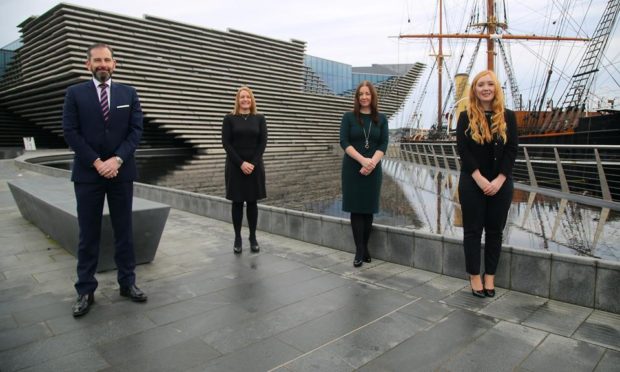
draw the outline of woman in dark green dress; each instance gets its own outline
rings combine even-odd
[[[342,164],[342,177],[343,211],[350,212],[351,224],[356,250],[353,266],[358,267],[365,262],[371,262],[368,246],[373,220],[373,214],[378,212],[382,177],[381,160],[387,150],[389,133],[386,116],[378,112],[378,99],[376,91],[372,84],[367,81],[362,81],[355,91],[354,111],[345,113],[342,118],[340,130],[340,143],[345,153]]]
[[[225,167],[226,198],[232,201],[232,218],[235,235],[233,248],[235,255],[242,252],[241,228],[242,224],[244,201],[247,206],[247,215],[250,247],[252,252],[259,252],[260,248],[256,238],[256,229],[258,217],[257,201],[266,197],[265,178],[265,171],[262,157],[267,143],[267,129],[265,116],[257,113],[254,95],[249,87],[242,87],[237,91],[234,111],[224,117],[222,128],[222,143],[227,155]]]

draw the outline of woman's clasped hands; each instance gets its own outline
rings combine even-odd
[[[371,174],[374,169],[375,169],[376,165],[373,159],[371,158],[365,158],[363,162],[362,163],[362,167],[360,170],[360,174],[365,175],[365,176]]]
[[[254,165],[248,162],[244,161],[241,166],[241,168],[242,172],[246,175],[250,175],[253,171],[254,169]]]

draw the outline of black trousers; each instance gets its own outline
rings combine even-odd
[[[471,176],[467,174],[461,174],[458,187],[462,211],[464,249],[467,273],[474,275],[480,275],[481,249],[481,240],[483,229],[485,233],[484,265],[486,274],[494,275],[499,261],[502,243],[503,233],[507,218],[507,214],[511,204],[514,188],[512,179],[507,178],[500,190],[494,196],[486,196],[478,186]]]
[[[117,182],[108,181],[100,183],[73,183],[76,196],[79,230],[79,238],[77,272],[78,279],[75,285],[78,294],[87,294],[95,291],[98,285],[95,275],[98,262],[100,246],[103,208],[105,199],[107,198],[111,223],[113,228],[115,251],[114,258],[117,268],[117,280],[120,286],[129,286],[135,283],[135,256],[133,243],[132,218],[133,182]]]

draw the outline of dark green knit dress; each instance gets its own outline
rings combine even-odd
[[[369,176],[360,175],[361,164],[345,153],[342,164],[342,189],[343,199],[342,210],[348,212],[370,214],[377,213],[379,209],[379,201],[382,179],[381,161]],[[383,152],[387,151],[389,133],[387,120],[384,114],[379,114],[379,125],[371,122],[371,116],[367,114],[361,114],[363,124],[369,141],[369,148],[365,149],[365,137],[364,130],[359,124],[353,112],[348,112],[343,115],[340,130],[340,144],[343,150],[352,145],[357,151],[365,157],[371,158],[378,149]]]

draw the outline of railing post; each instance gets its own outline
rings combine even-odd
[[[528,172],[528,173],[530,180],[530,185],[533,187],[538,187],[537,182],[535,175],[529,156],[527,149],[524,145],[523,147],[524,155],[526,161],[526,165]]]
[[[450,169],[450,166],[449,166],[445,151],[444,150],[444,145],[440,145],[442,157],[443,157],[444,165],[445,169],[448,170]]]
[[[562,192],[568,193],[570,192],[568,186],[566,178],[564,172],[562,164],[557,147],[554,147],[553,150],[554,150],[555,158],[558,170],[558,175],[559,175]]]
[[[418,164],[423,165],[424,165],[423,159],[422,156],[423,153],[420,150],[420,145],[418,144],[416,144],[415,147],[416,150],[414,154],[416,155]],[[422,147],[423,149],[423,146]]]
[[[440,168],[439,159],[438,161],[437,153],[435,150],[435,149],[434,145],[430,145],[430,146],[432,153],[432,157],[434,165],[436,168]]]
[[[458,173],[460,174],[461,169],[459,160],[455,145],[451,145],[453,156],[455,162],[455,166]]]
[[[597,166],[603,199],[608,201],[612,200],[608,184],[606,178],[606,177],[602,164],[598,150],[598,149],[595,148],[594,150]]]

